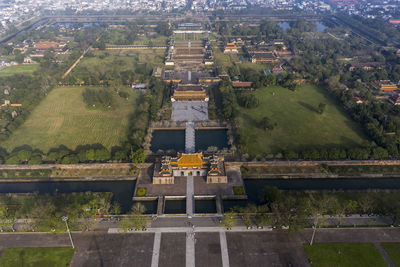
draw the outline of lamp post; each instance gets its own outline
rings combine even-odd
[[[68,232],[72,247],[73,248],[75,248],[74,245],[71,234],[69,228],[67,221],[68,221],[68,217],[67,216],[63,216],[62,219],[62,221],[64,221],[66,225],[67,231]]]

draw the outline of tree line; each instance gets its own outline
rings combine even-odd
[[[286,229],[290,231],[297,231],[310,226],[320,227],[326,225],[335,226],[341,226],[343,223],[343,218],[348,214],[378,214],[391,217],[393,225],[400,225],[400,195],[396,193],[373,192],[355,193],[332,193],[324,192],[312,193],[304,191],[287,191],[279,190],[275,187],[266,186],[259,192],[257,203],[251,203],[243,207],[235,207],[230,211],[225,213],[222,220],[222,225],[229,229],[237,223],[236,219],[239,214],[246,226],[251,226],[255,224],[259,226],[271,226],[278,229]],[[328,223],[327,221],[328,215],[334,215],[336,222],[332,225],[332,220]]]

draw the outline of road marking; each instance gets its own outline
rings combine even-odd
[[[226,236],[226,232],[224,231],[220,231],[220,244],[221,248],[222,264],[223,267],[229,267],[229,257],[227,243]]]
[[[185,227],[153,227],[151,228],[147,228],[146,231],[133,231],[127,233],[129,234],[135,234],[158,233],[185,233],[189,230]],[[237,227],[232,227],[232,229],[228,231],[231,232],[267,232],[272,231],[272,228],[267,228],[259,229],[255,228],[251,229],[247,229],[247,227],[243,226],[235,226]],[[204,227],[196,226],[196,232],[217,232],[226,231],[226,228],[222,227]],[[115,234],[120,233],[117,228],[109,228],[108,233],[111,234]],[[350,228],[348,229],[352,229],[354,228]],[[318,230],[322,230],[324,229],[320,229]]]
[[[188,231],[186,234],[186,267],[195,267],[195,235],[194,231]]]
[[[152,256],[152,260],[151,267],[158,267],[159,261],[160,248],[161,240],[161,232],[156,232],[154,236],[153,252]]]

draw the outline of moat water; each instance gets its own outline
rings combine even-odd
[[[315,21],[316,27],[316,32],[324,32],[327,27],[327,26],[322,23],[324,22],[318,21],[316,23]],[[277,25],[280,26],[284,33],[285,31],[286,33],[287,29],[290,29],[291,27],[289,22],[277,22]]]
[[[262,189],[266,186],[274,186],[282,190],[313,190],[317,191],[326,190],[334,191],[363,190],[375,189],[384,190],[400,190],[400,178],[354,178],[349,179],[245,179],[244,182],[248,196],[248,200],[223,200],[224,211],[226,211],[235,206],[245,206],[249,203],[259,204],[258,197]],[[0,193],[4,194],[9,193],[33,193],[44,194],[61,193],[84,192],[112,192],[114,196],[113,201],[117,201],[121,206],[122,212],[128,212],[134,202],[132,201],[133,193],[136,181],[102,181],[99,182],[14,182],[0,183]],[[185,214],[186,210],[186,200],[166,200],[165,214]],[[195,213],[215,213],[216,209],[215,200],[195,200]],[[146,214],[156,214],[157,210],[157,201],[138,201],[146,207]]]
[[[169,150],[173,150],[176,152],[184,152],[185,148],[185,130],[154,130],[151,142],[150,150],[154,153],[161,152],[165,152]],[[227,129],[218,129],[216,130],[196,130],[195,135],[196,151],[206,151],[210,147],[215,147],[218,149],[228,148],[227,137]]]
[[[73,182],[21,182],[11,183],[13,182],[0,183],[0,193],[30,193],[47,194],[62,193],[85,192],[113,192],[113,200],[120,204],[122,213],[130,210],[132,203],[132,198],[134,189],[136,182],[135,180],[132,181],[119,181]]]
[[[152,136],[151,145],[150,150],[154,153],[160,152],[162,151],[164,152],[169,150],[173,150],[176,152],[184,152],[185,148],[185,131],[183,130],[154,130]]]
[[[211,147],[215,147],[219,150],[221,150],[225,148],[229,148],[227,142],[228,138],[226,129],[222,129],[218,130],[196,130],[195,135],[196,151],[200,151],[198,150],[204,151]]]

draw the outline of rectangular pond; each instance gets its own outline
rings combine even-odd
[[[216,200],[214,199],[195,199],[195,213],[217,213],[216,208]]]
[[[166,200],[165,202],[165,206],[164,213],[167,214],[186,214],[186,199],[180,199],[176,200]]]
[[[321,190],[336,191],[352,191],[350,190],[359,191],[372,189],[385,190],[387,189],[392,190],[400,190],[400,178],[360,178],[316,179],[306,179],[245,179],[244,182],[249,201],[254,203],[259,204],[259,197],[261,192],[265,186],[271,186],[276,187],[281,190],[313,190],[317,191]]]
[[[224,129],[206,130],[199,129],[195,131],[196,152],[197,151],[205,151],[209,148],[211,147],[215,147],[219,150],[221,150],[225,148],[229,148],[228,144],[228,140],[227,129]]]
[[[139,203],[141,204],[145,207],[145,211],[144,214],[157,214],[157,210],[158,202],[157,200],[148,200],[144,201],[133,201],[133,205],[137,204],[135,203]]]
[[[327,27],[323,22],[319,21],[317,21],[316,23],[315,21],[316,29],[315,27],[315,32],[324,32]],[[286,32],[289,28],[290,30],[291,26],[289,22],[285,21],[283,22],[277,22],[277,25],[281,28],[283,32]]]
[[[135,180],[131,181],[121,181],[77,182],[14,182],[0,183],[0,193],[28,193],[51,194],[62,193],[85,192],[113,192],[113,200],[119,203],[121,207],[121,211],[124,213],[130,210],[132,203],[132,198],[134,189],[136,182]]]
[[[176,152],[184,152],[185,148],[185,131],[183,130],[154,130],[152,136],[151,145],[150,150],[154,153],[164,152],[169,150],[173,150]]]

